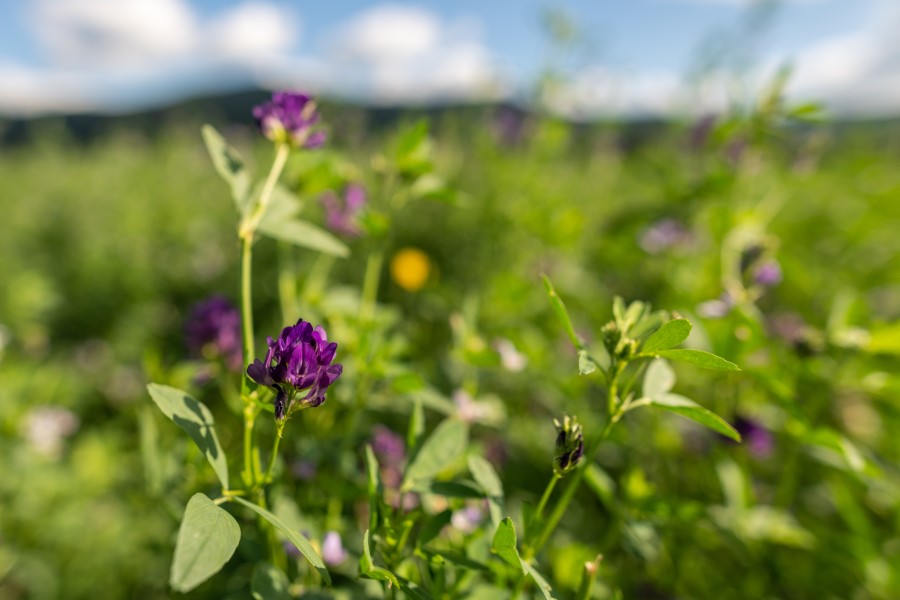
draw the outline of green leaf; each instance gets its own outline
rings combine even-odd
[[[682,343],[690,334],[692,327],[691,323],[685,319],[674,319],[665,323],[647,338],[642,347],[642,352],[649,353],[661,350],[672,348]]]
[[[276,226],[280,223],[294,217],[300,210],[302,203],[297,196],[282,184],[275,184],[268,203],[264,213],[260,220],[259,227],[263,228]],[[254,189],[253,198],[259,198],[265,185],[261,183]]]
[[[656,351],[651,353],[643,352],[637,356],[642,357],[656,356],[678,361],[693,364],[707,369],[727,371],[742,371],[737,365],[718,356],[701,350],[685,349],[672,349]]]
[[[579,374],[586,375],[596,371],[599,365],[588,353],[586,350],[578,350],[578,360]]]
[[[569,314],[562,300],[557,293],[551,281],[547,275],[542,275],[543,281],[552,306],[565,331],[576,348],[581,348],[582,344],[576,334]]]
[[[464,453],[468,440],[468,432],[466,424],[458,419],[453,418],[443,421],[423,444],[421,448],[407,468],[404,479],[403,488],[407,492],[418,483],[432,480],[435,476],[454,462]]]
[[[316,569],[327,584],[331,585],[331,579],[322,559],[306,537],[289,527],[275,515],[267,510],[240,497],[236,496],[232,499],[245,506],[264,518],[283,534],[301,553]]]
[[[364,535],[363,554],[360,558],[359,566],[360,568],[360,575],[365,578],[381,581],[387,581],[390,586],[395,586],[400,589],[400,584],[396,575],[384,568],[374,564],[371,553],[369,535],[369,530],[367,529]]]
[[[643,392],[644,396],[651,398],[659,397],[671,390],[676,381],[675,373],[664,359],[658,358],[651,362],[646,372],[643,382]]]
[[[450,498],[462,498],[467,499],[484,497],[484,493],[474,482],[468,481],[423,481],[413,485],[410,491],[438,495]]]
[[[551,587],[544,577],[535,569],[536,568],[525,561],[521,559],[521,565],[524,572],[531,576],[546,600],[553,600],[552,591]]]
[[[471,454],[468,458],[468,463],[469,469],[478,484],[484,492],[488,500],[489,508],[492,522],[495,527],[499,525],[502,519],[502,512],[503,492],[502,483],[491,463],[480,456]]]
[[[292,597],[289,591],[290,582],[284,573],[270,564],[262,561],[255,566],[251,579],[251,594],[255,600],[290,600]]]
[[[490,571],[490,567],[483,563],[470,558],[462,553],[446,549],[428,549],[423,552],[429,557],[438,556],[445,561],[468,570],[486,571]]]
[[[491,552],[497,555],[509,564],[524,571],[524,562],[521,561],[516,547],[517,543],[517,539],[515,529],[510,517],[507,517],[501,521],[496,530],[492,541]]]
[[[306,221],[295,219],[289,219],[278,221],[267,221],[259,224],[259,231],[276,239],[321,252],[321,253],[342,258],[349,256],[350,252],[348,247],[334,235]]]
[[[240,540],[240,527],[232,516],[202,493],[196,493],[188,503],[179,530],[171,569],[169,582],[173,589],[183,593],[192,590],[220,570],[232,556]]]
[[[206,457],[216,474],[224,489],[228,489],[229,481],[227,460],[216,435],[213,415],[205,405],[195,399],[185,392],[168,386],[151,383],[147,387],[151,397],[162,412],[186,432],[193,440]]]
[[[741,436],[735,429],[719,416],[689,399],[680,395],[667,393],[657,397],[651,398],[651,405],[681,415],[709,428],[738,442],[742,441]]]
[[[243,217],[249,204],[250,177],[238,152],[226,143],[224,139],[215,128],[207,124],[202,127],[201,133],[215,169],[229,186],[238,212]]]

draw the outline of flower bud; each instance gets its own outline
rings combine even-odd
[[[575,417],[565,416],[562,424],[555,418],[554,423],[558,431],[556,442],[556,450],[554,462],[554,472],[561,477],[575,468],[583,455],[584,448],[582,428]]]

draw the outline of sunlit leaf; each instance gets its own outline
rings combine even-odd
[[[242,498],[235,496],[233,500],[245,506],[264,518],[277,529],[296,547],[312,566],[316,569],[327,584],[331,585],[331,578],[321,557],[311,544],[307,538],[298,532],[290,528],[275,515],[267,510]]]
[[[488,500],[492,523],[496,528],[501,521],[502,517],[503,490],[501,481],[493,467],[489,462],[480,456],[476,455],[469,455],[468,462],[469,469],[478,484],[484,492]]]
[[[219,571],[226,564],[233,554],[240,540],[240,527],[232,516],[202,493],[193,496],[188,503],[179,529],[169,581],[173,589],[180,592],[190,591]]]
[[[642,357],[656,356],[670,359],[676,361],[684,362],[696,365],[707,369],[729,371],[739,371],[741,370],[737,365],[718,356],[705,351],[690,349],[669,349],[651,352],[642,352],[637,356]]]
[[[647,353],[673,348],[683,342],[689,336],[692,326],[690,322],[685,319],[674,319],[665,323],[658,329],[649,336],[642,346],[642,352]]]
[[[514,526],[510,517],[505,517],[497,527],[492,541],[491,552],[497,555],[512,566],[522,569],[524,564],[520,559],[517,549],[517,539]]]
[[[151,383],[147,387],[151,397],[162,412],[186,432],[190,436],[206,457],[216,474],[224,489],[228,489],[229,481],[227,460],[216,435],[213,416],[207,407],[182,390],[163,385]]]
[[[452,418],[443,421],[425,441],[407,469],[404,478],[403,489],[409,491],[417,482],[429,481],[442,471],[453,463],[464,453],[468,440],[468,430],[466,424],[458,419]]]
[[[350,252],[348,247],[334,235],[306,221],[295,219],[288,219],[279,221],[267,221],[259,225],[259,232],[279,240],[341,258],[349,256]]]
[[[675,394],[667,393],[651,399],[651,405],[680,415],[690,419],[740,443],[741,439],[740,434],[722,418],[691,400],[685,397]]]

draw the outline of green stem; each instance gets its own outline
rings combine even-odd
[[[251,240],[264,214],[270,200],[276,184],[282,172],[290,152],[290,146],[286,144],[279,144],[277,147],[275,158],[271,169],[260,194],[259,199],[252,213],[248,217],[243,220],[239,232],[241,238]]]
[[[252,289],[251,284],[252,262],[252,235],[248,238],[242,238],[241,277],[241,315],[244,358],[244,364],[251,364],[255,358],[254,347],[254,338],[252,308]],[[242,380],[242,396],[246,396],[248,391],[247,377],[243,375]]]
[[[555,470],[532,516],[531,521],[527,528],[528,533],[532,532],[534,528],[541,523],[543,512],[555,486],[561,477]]]
[[[286,422],[286,419],[280,421],[276,421],[276,428],[274,441],[267,469],[260,483],[264,485],[271,482],[272,473],[274,469],[277,458],[278,452],[283,430]]]
[[[253,463],[253,430],[258,409],[256,408],[255,404],[247,403],[244,409],[244,425],[243,448],[244,469],[242,475],[243,482],[246,487],[251,488],[256,485],[255,470]]]

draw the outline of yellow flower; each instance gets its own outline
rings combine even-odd
[[[403,248],[396,253],[391,260],[390,269],[391,277],[397,285],[410,292],[415,292],[421,289],[428,280],[431,269],[431,263],[427,255],[419,249],[413,248]]]

